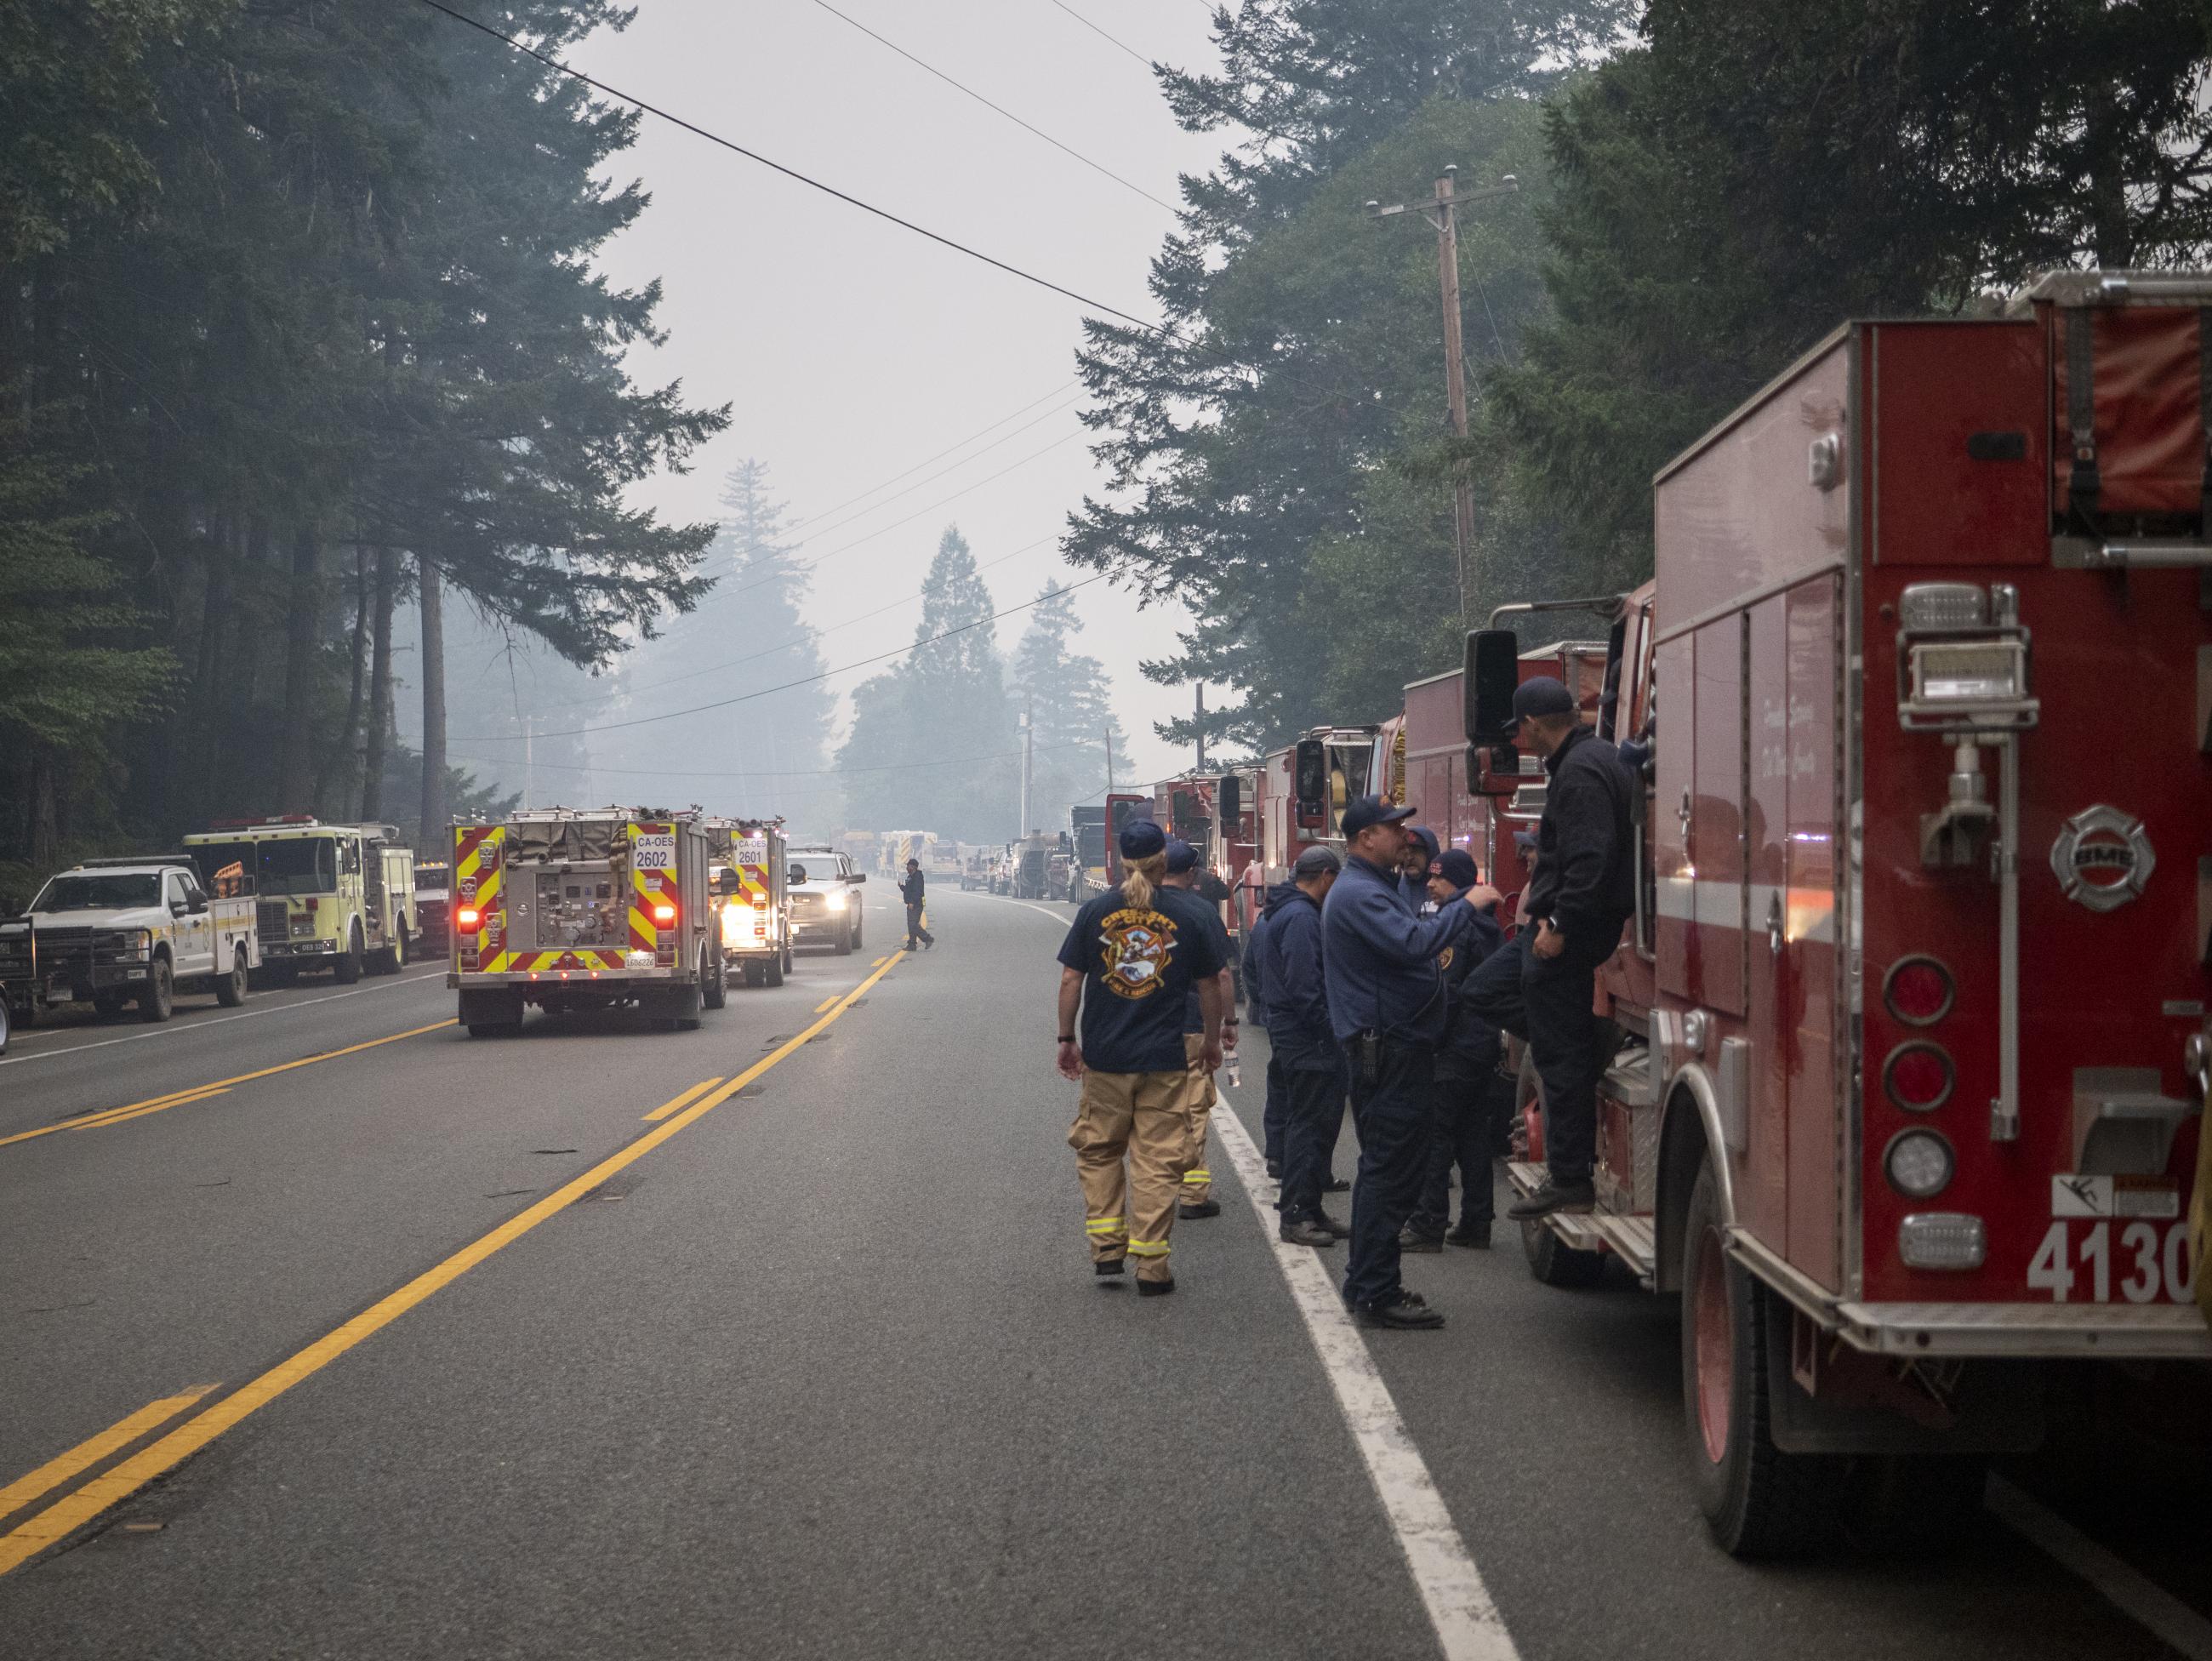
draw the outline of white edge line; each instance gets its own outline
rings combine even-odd
[[[1274,1238],[1277,1224],[1261,1153],[1217,1080],[1217,1092],[1230,1110],[1213,1115],[1212,1122],[1301,1314],[1378,1498],[1388,1516],[1446,1661],[1519,1661],[1519,1652],[1375,1363],[1323,1263],[1311,1248],[1291,1246]],[[1060,922],[1066,920],[1043,905],[1011,901]]]
[[[1233,1109],[1212,1119],[1298,1308],[1393,1530],[1447,1661],[1518,1661],[1519,1652],[1490,1593],[1328,1269],[1312,1248],[1289,1245],[1273,1238],[1279,1220],[1262,1192],[1270,1186],[1260,1152]],[[1231,1099],[1217,1081],[1217,1092],[1226,1104]]]
[[[283,1013],[325,1002],[423,983],[443,977],[444,968],[434,972],[401,977],[368,986],[225,1016],[220,1016],[179,1025],[164,1025],[155,1030],[27,1055],[0,1058],[0,1067],[77,1054],[121,1043],[171,1036],[183,1036],[238,1020]],[[58,1030],[54,1036],[65,1036]]]
[[[2171,1647],[2194,1661],[2212,1661],[2212,1622],[2003,1478],[1993,1475],[1987,1487],[1986,1505],[1992,1513]]]

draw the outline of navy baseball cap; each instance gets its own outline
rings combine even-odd
[[[1424,825],[1408,826],[1408,835],[1423,847],[1432,864],[1437,857],[1439,851],[1439,842],[1433,830]]]
[[[1170,874],[1179,874],[1191,872],[1199,863],[1197,850],[1182,839],[1171,837],[1167,840],[1165,869]]]
[[[1346,806],[1342,816],[1342,834],[1348,840],[1374,824],[1398,823],[1413,817],[1419,810],[1412,806],[1393,806],[1376,795],[1370,794],[1358,798]]]
[[[1462,849],[1452,848],[1444,850],[1437,860],[1437,872],[1455,889],[1463,891],[1476,885],[1479,880],[1479,871],[1473,855]]]
[[[1536,853],[1538,843],[1535,833],[1523,830],[1516,830],[1513,835],[1514,846],[1524,861]]]
[[[1123,858],[1133,860],[1140,860],[1164,854],[1167,846],[1167,837],[1155,821],[1146,818],[1132,820],[1125,826],[1119,838],[1119,849]]]
[[[1334,849],[1322,843],[1306,847],[1298,855],[1292,867],[1293,875],[1298,878],[1310,879],[1328,873],[1339,873],[1341,869],[1341,860]]]
[[[1511,708],[1515,723],[1531,717],[1555,716],[1578,713],[1579,707],[1573,695],[1562,682],[1552,677],[1536,677],[1519,684],[1514,693]]]

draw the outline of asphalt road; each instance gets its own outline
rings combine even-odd
[[[1409,1278],[1451,1317],[1441,1333],[1352,1335],[1252,1204],[1233,1132],[1213,1158],[1224,1214],[1176,1230],[1177,1295],[1148,1301],[1089,1275],[1066,1129],[1073,1092],[1048,1070],[1052,956],[1068,910],[951,893],[933,897],[935,952],[874,963],[897,939],[896,897],[870,894],[869,952],[806,957],[784,988],[742,990],[697,1033],[648,1032],[627,1018],[531,1022],[515,1040],[468,1040],[435,968],[343,989],[315,983],[149,1028],[126,1019],[27,1034],[0,1068],[0,1653],[14,1656],[1023,1657],[1423,1658],[1443,1652],[1410,1550],[1503,1624],[1444,1624],[1489,1657],[2150,1657],[2212,1652],[2202,1496],[2168,1459],[2100,1446],[2085,1482],[2025,1466],[1954,1555],[1908,1562],[1851,1553],[1784,1567],[1739,1565],[1709,1545],[1683,1476],[1673,1311],[1621,1282],[1569,1294],[1533,1282],[1516,1248],[1410,1260]],[[1233,1108],[1257,1133],[1260,1045]]]

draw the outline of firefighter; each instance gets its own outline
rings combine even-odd
[[[1477,1250],[1488,1248],[1494,1214],[1492,1161],[1500,1038],[1496,1030],[1467,1007],[1460,991],[1469,974],[1502,946],[1502,934],[1494,915],[1497,895],[1492,888],[1492,897],[1455,946],[1447,946],[1439,959],[1449,1005],[1445,1037],[1437,1052],[1429,1159],[1420,1202],[1401,1236],[1401,1250],[1436,1253],[1445,1242]],[[1429,879],[1430,903],[1439,910],[1477,888],[1480,875],[1474,858],[1462,849],[1443,849]],[[1460,1172],[1462,1201],[1459,1226],[1448,1232],[1450,1176],[1455,1165]]]
[[[1341,1128],[1347,1085],[1343,1052],[1328,1017],[1322,940],[1322,906],[1341,869],[1339,856],[1327,846],[1312,846],[1303,850],[1292,868],[1292,882],[1272,895],[1263,940],[1267,1025],[1272,1055],[1284,1068],[1287,1090],[1278,1233],[1286,1243],[1325,1248],[1350,1235],[1350,1229],[1322,1209],[1335,1144]]]
[[[1067,1139],[1076,1153],[1095,1275],[1120,1275],[1126,1256],[1137,1257],[1139,1292],[1146,1296],[1172,1293],[1176,1283],[1169,1264],[1170,1240],[1188,1150],[1188,1074],[1194,1067],[1211,1072],[1221,1063],[1222,958],[1203,902],[1179,889],[1164,888],[1167,841],[1156,823],[1133,820],[1119,837],[1123,881],[1083,905],[1061,946],[1056,1063],[1060,1074],[1082,1085],[1079,1110]],[[1194,987],[1200,996],[1202,1029],[1196,1062],[1188,1061],[1182,1031],[1185,994]]]
[[[1266,969],[1267,942],[1270,920],[1279,905],[1298,891],[1286,881],[1267,891],[1261,914],[1245,933],[1243,956],[1243,985],[1255,1020],[1272,1035],[1273,1028],[1268,1008]],[[1288,1077],[1280,1051],[1271,1037],[1266,1074],[1266,1099],[1263,1117],[1264,1157],[1267,1177],[1279,1182],[1284,1174],[1284,1145],[1290,1102]]]
[[[1549,777],[1536,843],[1536,863],[1519,907],[1520,928],[1512,949],[1495,954],[1470,977],[1463,990],[1467,1006],[1484,1019],[1525,1038],[1543,1088],[1547,1180],[1508,1212],[1516,1220],[1593,1208],[1596,1086],[1606,1061],[1594,1008],[1595,971],[1613,953],[1634,904],[1634,852],[1629,814],[1635,780],[1615,751],[1580,719],[1576,700],[1563,683],[1540,676],[1520,684],[1512,701],[1515,746],[1543,757]]]
[[[1408,825],[1406,849],[1401,865],[1401,885],[1419,914],[1431,913],[1437,909],[1431,902],[1429,889],[1430,879],[1439,852],[1439,843],[1434,832],[1425,825]]]
[[[1203,1047],[1204,1021],[1196,983],[1185,991],[1184,1039],[1187,1066],[1185,1107],[1189,1121],[1189,1145],[1183,1173],[1179,1218],[1194,1220],[1219,1215],[1221,1206],[1211,1198],[1206,1147],[1211,1112],[1218,1099],[1212,1070],[1199,1066]],[[1205,904],[1214,949],[1223,965],[1218,977],[1222,1007],[1221,1035],[1224,1052],[1237,1049],[1238,1022],[1235,1000],[1231,946],[1215,904]],[[1179,838],[1168,840],[1163,886],[1196,895],[1199,886],[1199,856],[1194,848]]]
[[[923,948],[933,947],[933,936],[925,926],[925,878],[917,858],[908,858],[901,890],[905,904],[906,923],[905,950],[910,952],[917,949],[917,939]]]
[[[1446,1034],[1447,1007],[1438,955],[1462,940],[1487,891],[1474,889],[1431,918],[1420,918],[1399,882],[1412,807],[1395,807],[1370,794],[1347,806],[1341,822],[1350,858],[1322,907],[1327,1001],[1334,1033],[1349,1055],[1352,1111],[1362,1148],[1354,1194],[1345,1297],[1364,1325],[1431,1329],[1444,1318],[1403,1286],[1400,1273],[1400,1232],[1416,1208],[1427,1170],[1436,1050]]]

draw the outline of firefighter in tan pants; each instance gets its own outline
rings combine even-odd
[[[1194,984],[1185,995],[1183,1024],[1186,1067],[1185,1108],[1189,1124],[1189,1146],[1184,1162],[1178,1216],[1184,1220],[1219,1215],[1220,1205],[1211,1198],[1207,1147],[1211,1112],[1218,1099],[1212,1070],[1201,1065],[1205,1037],[1200,993]],[[1222,1044],[1224,1052],[1237,1047],[1237,1019],[1230,941],[1216,906],[1201,899],[1208,916],[1214,946],[1224,966],[1218,977],[1223,1006]],[[1197,851],[1185,842],[1168,839],[1164,886],[1194,894],[1200,862]]]
[[[1096,1275],[1120,1275],[1126,1257],[1135,1256],[1139,1293],[1154,1296],[1174,1291],[1169,1242],[1189,1155],[1188,1073],[1219,1065],[1223,999],[1218,979],[1227,963],[1212,938],[1219,922],[1195,895],[1163,885],[1167,839],[1152,820],[1137,820],[1120,836],[1124,880],[1081,908],[1061,948],[1056,1061],[1060,1073],[1083,1087],[1068,1142],[1075,1151],[1086,1210],[1085,1231]],[[1202,1031],[1195,1064],[1187,1059],[1183,1032],[1184,999],[1194,989],[1200,1001]]]

